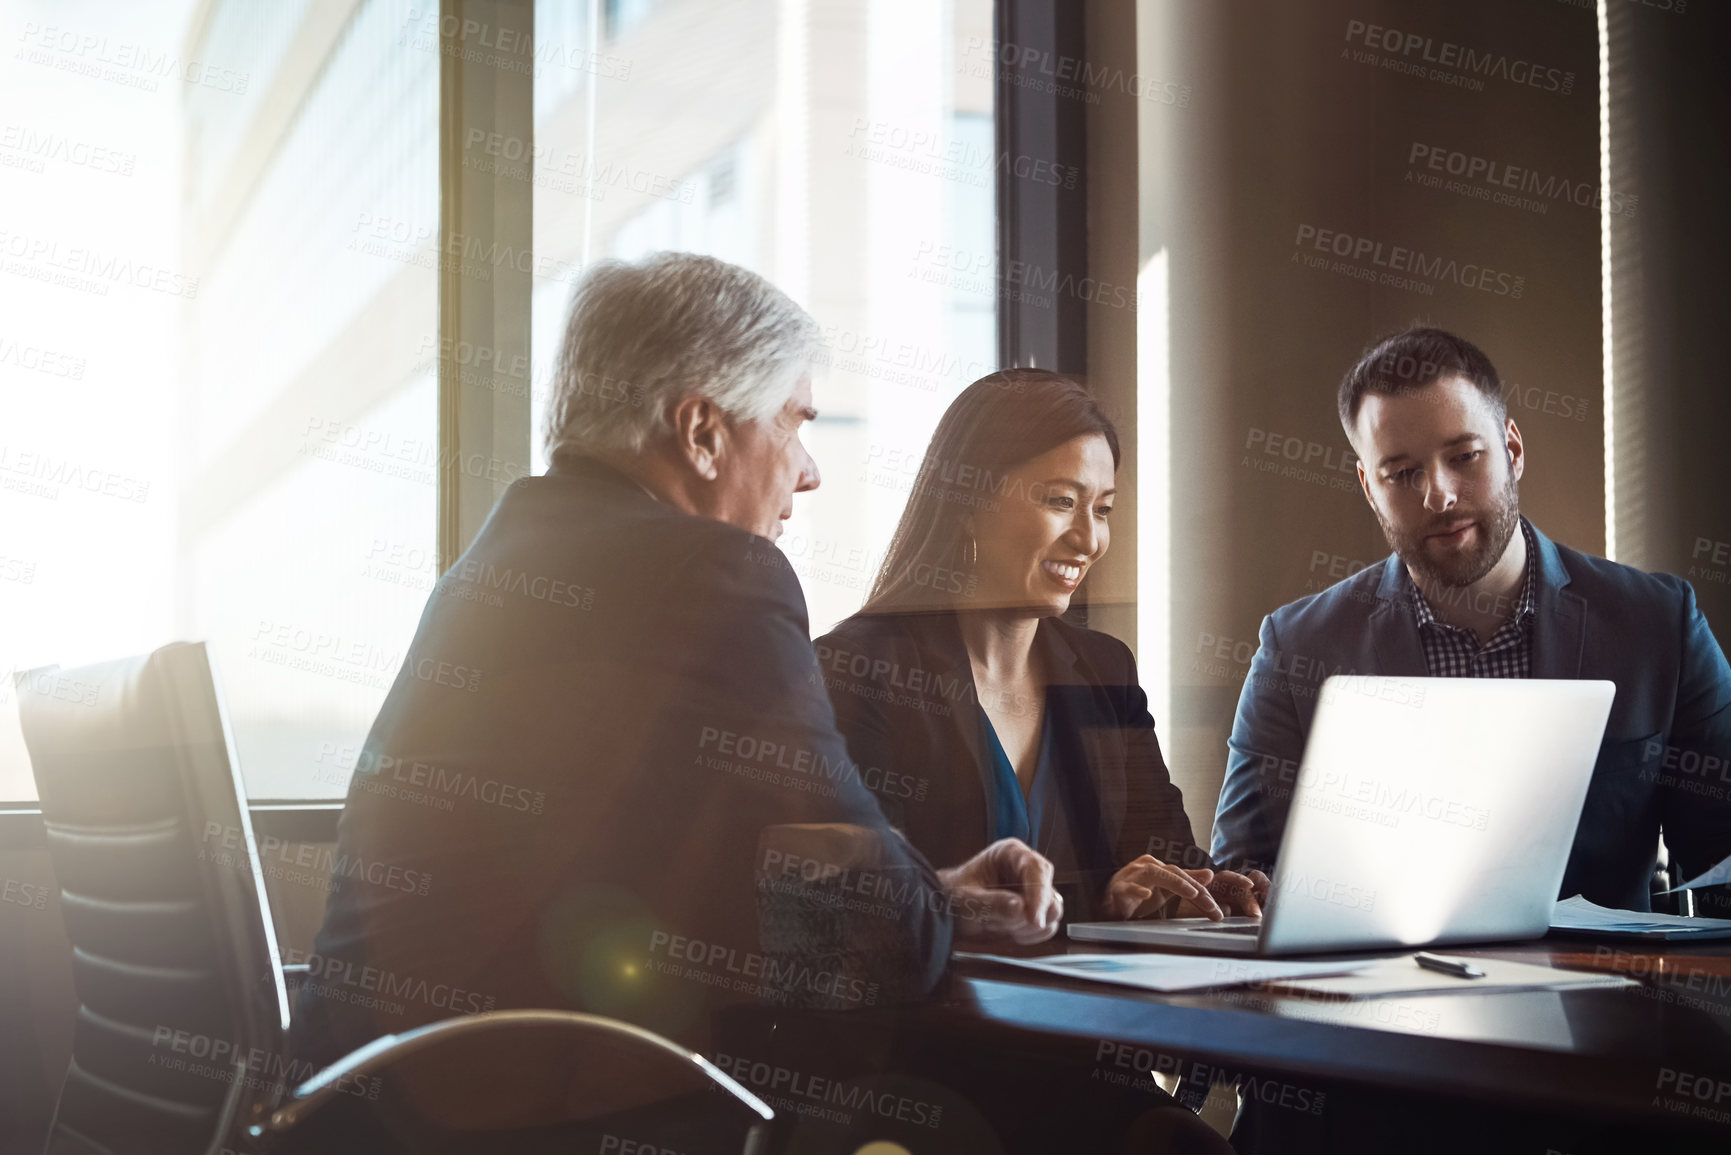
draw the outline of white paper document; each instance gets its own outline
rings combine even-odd
[[[1731,937],[1731,920],[1618,910],[1602,907],[1577,895],[1558,902],[1554,908],[1551,923],[1553,929],[1620,935],[1659,937]]]
[[[956,952],[955,958],[989,961],[1070,978],[1079,978],[1166,993],[1353,972],[1372,966],[1376,960],[1287,962],[1272,960],[1195,956],[1155,953],[1072,954],[1030,958]]]
[[[1670,893],[1731,882],[1731,855],[1695,878],[1661,893]]]
[[[1499,959],[1467,958],[1462,960],[1486,972],[1482,978],[1457,977],[1418,967],[1412,955],[1383,959],[1356,973],[1343,976],[1280,980],[1275,985],[1311,993],[1354,999],[1453,993],[1496,993],[1520,990],[1559,990],[1596,987],[1615,988],[1638,985],[1634,980],[1624,976],[1558,969],[1547,966]]]

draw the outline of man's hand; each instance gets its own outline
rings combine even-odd
[[[1053,864],[1019,839],[1002,839],[962,864],[937,872],[953,905],[956,940],[972,945],[1005,939],[1024,945],[1042,942],[1055,935],[1063,913],[1063,900],[1052,886]]]

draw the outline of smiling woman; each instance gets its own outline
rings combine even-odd
[[[1037,369],[1006,369],[977,380],[954,400],[937,426],[863,613],[1009,606],[1020,601],[1062,614],[1088,565],[1106,551],[1104,515],[1081,552],[1048,542],[1050,558],[1075,568],[1075,581],[1059,592],[1030,583],[1024,562],[1038,570],[1043,557],[1029,560],[1030,541],[1110,494],[1120,454],[1116,430],[1086,390],[1071,378]],[[1077,472],[1086,472],[1099,492],[1087,493]]]
[[[1108,521],[1115,484],[1116,455],[1103,432],[1073,437],[1016,468],[1008,480],[1010,499],[976,511],[971,549],[982,582],[974,597],[978,604],[1063,613],[1088,569],[1105,554],[1109,541]]]
[[[962,392],[940,420],[866,607],[817,643],[820,662],[841,729],[856,763],[920,784],[913,793],[879,795],[890,820],[935,862],[977,852],[998,839],[1022,838],[1051,860],[1071,918],[1151,916],[1177,901],[1187,914],[1218,916],[1223,905],[1254,913],[1264,879],[1214,873],[1208,856],[1194,843],[1180,792],[1170,782],[1129,649],[1110,636],[1060,620],[1090,569],[1106,553],[1119,450],[1115,427],[1080,383],[1047,370],[1009,369],[982,378]]]

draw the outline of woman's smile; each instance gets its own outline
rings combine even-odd
[[[1062,586],[1065,590],[1072,591],[1076,589],[1086,569],[1086,563],[1064,562],[1046,560],[1041,563],[1041,568],[1048,577]]]

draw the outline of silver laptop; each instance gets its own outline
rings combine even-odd
[[[1187,919],[1071,924],[1071,939],[1266,955],[1531,939],[1547,932],[1615,691],[1609,681],[1376,677],[1333,676],[1323,682],[1262,919]]]

